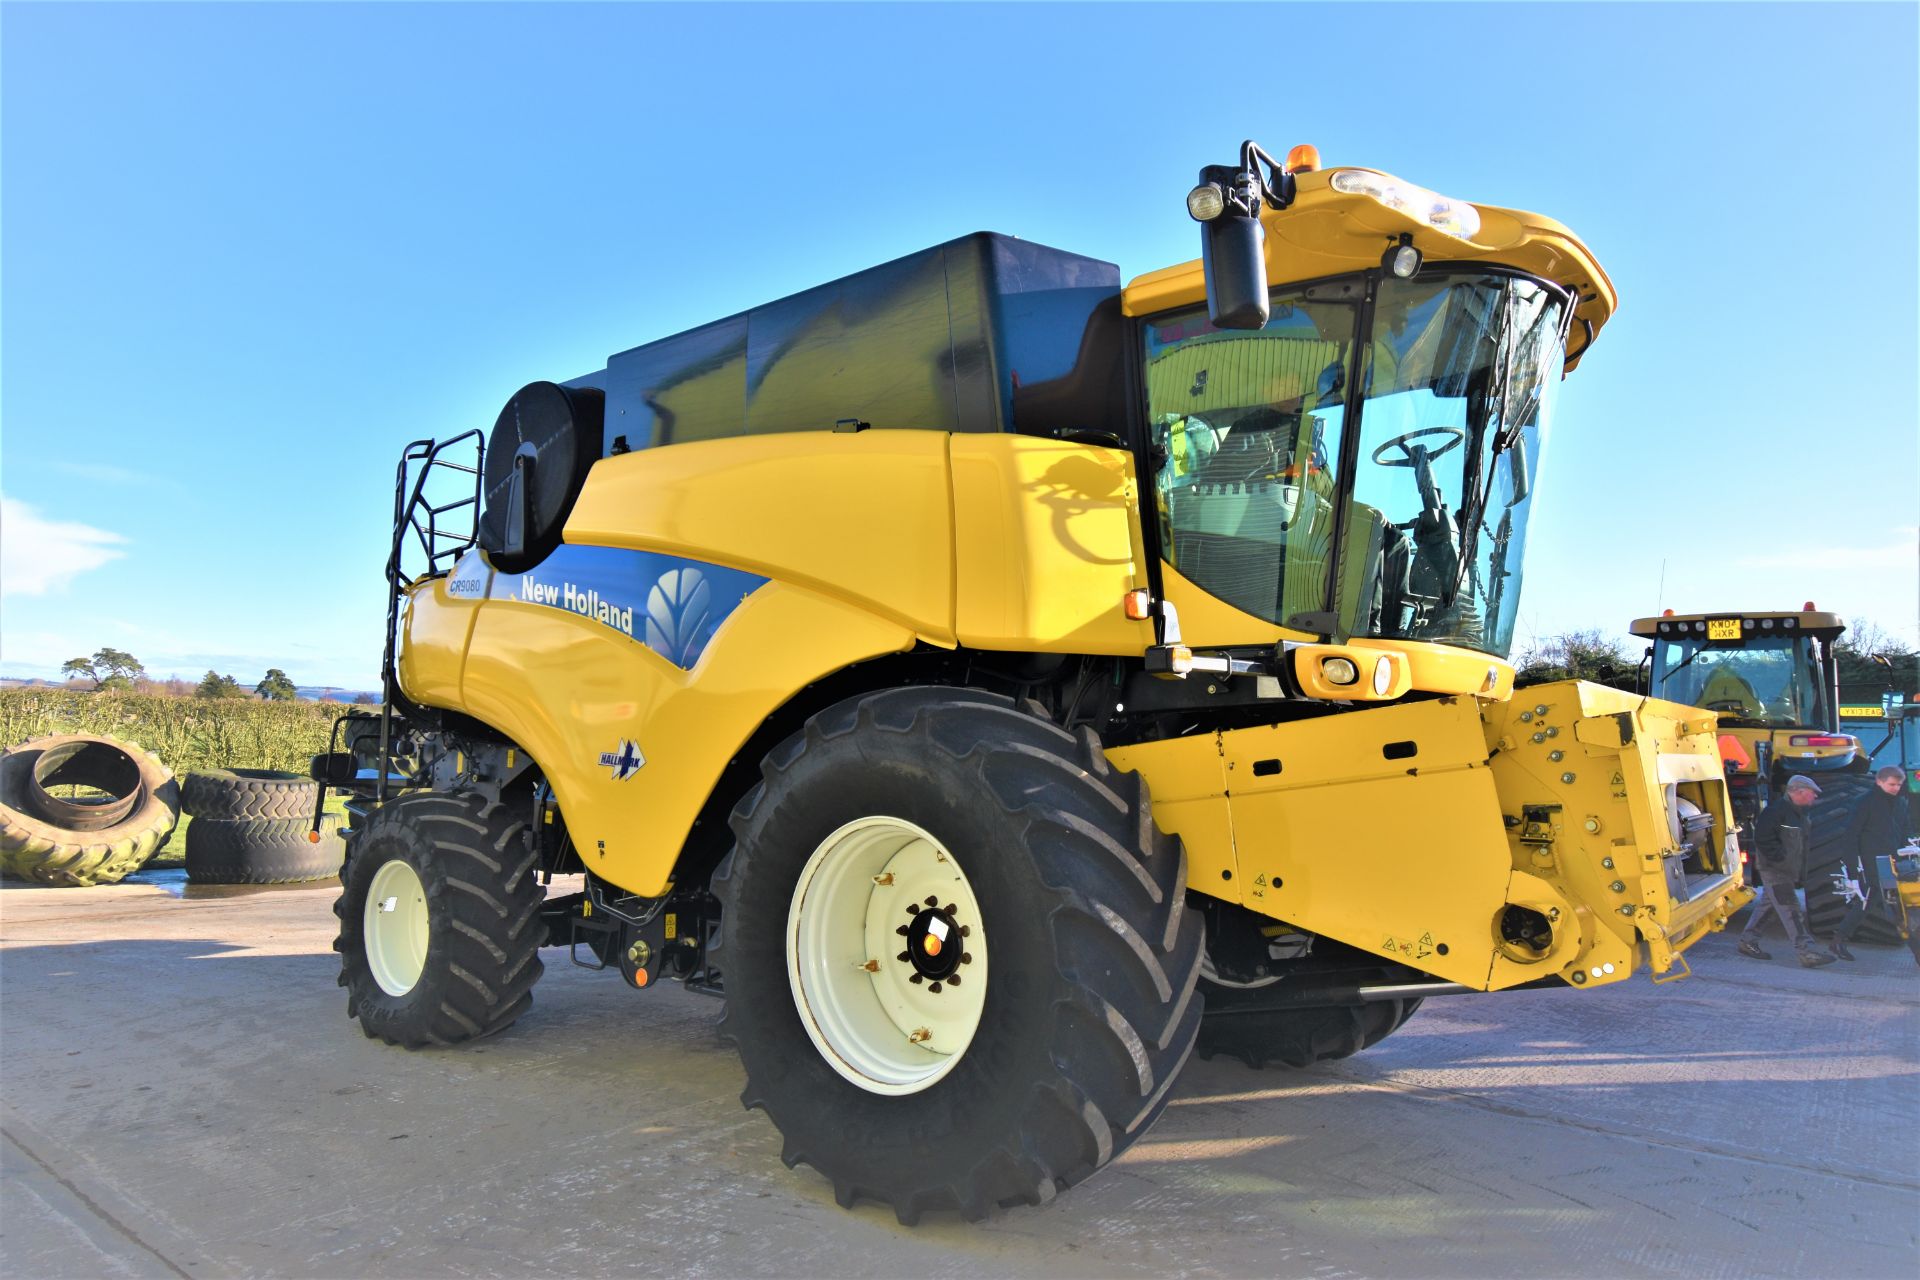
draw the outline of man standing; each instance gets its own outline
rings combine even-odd
[[[1865,887],[1865,901],[1854,900],[1835,931],[1831,951],[1837,958],[1852,961],[1854,957],[1847,945],[1871,908],[1882,900],[1877,859],[1891,854],[1906,842],[1909,811],[1902,793],[1906,776],[1900,766],[1886,766],[1875,772],[1875,788],[1865,793],[1853,815],[1843,839],[1844,861],[1849,879],[1857,873]],[[1909,949],[1920,964],[1920,933],[1900,927]],[[1899,926],[1901,912],[1896,907],[1895,922]]]
[[[1821,791],[1811,778],[1796,773],[1786,781],[1785,800],[1768,806],[1755,825],[1755,855],[1765,895],[1754,907],[1737,946],[1740,954],[1761,959],[1772,958],[1758,944],[1758,932],[1768,912],[1778,915],[1803,967],[1814,968],[1835,962],[1836,956],[1816,949],[1799,896],[1799,883],[1804,874],[1810,808]]]

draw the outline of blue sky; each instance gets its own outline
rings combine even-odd
[[[10,5],[0,11],[0,672],[43,675],[105,643],[133,651],[158,675],[285,668],[300,684],[376,684],[393,464],[405,440],[486,425],[522,383],[600,369],[608,354],[980,228],[1119,262],[1125,279],[1198,254],[1182,199],[1200,164],[1226,162],[1246,136],[1279,153],[1297,141],[1465,199],[1539,210],[1579,231],[1619,286],[1622,309],[1565,389],[1539,487],[1520,620],[1521,641],[1676,608],[1792,608],[1807,599],[1920,642],[1920,435],[1916,414],[1919,41],[1914,5],[673,7]]]

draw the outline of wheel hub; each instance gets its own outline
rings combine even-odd
[[[911,923],[897,927],[896,933],[906,938],[906,949],[895,958],[911,965],[913,972],[907,980],[912,983],[928,982],[928,992],[937,994],[947,985],[961,985],[960,966],[971,963],[972,957],[965,949],[965,940],[971,936],[971,929],[957,920],[957,904],[939,905],[937,897],[931,897],[922,905],[906,907]]]
[[[424,886],[413,866],[396,858],[379,867],[372,878],[363,912],[362,929],[368,967],[377,984],[389,995],[398,997],[408,994],[418,982],[424,969],[428,947],[428,912]]]
[[[910,1094],[929,1087],[952,1070],[971,1042],[985,1004],[987,961],[979,907],[960,864],[934,835],[902,819],[871,817],[847,824],[822,841],[800,874],[789,913],[787,956],[791,993],[808,1035],[834,1071],[866,1091],[891,1095]]]

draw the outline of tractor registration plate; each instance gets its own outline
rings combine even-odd
[[[1708,624],[1708,640],[1739,640],[1742,636],[1740,619],[1709,619]]]

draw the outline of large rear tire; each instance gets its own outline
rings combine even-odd
[[[339,984],[347,989],[349,1017],[358,1019],[365,1035],[409,1048],[460,1043],[498,1032],[514,1022],[530,1005],[532,987],[544,970],[537,951],[546,934],[538,913],[543,895],[533,876],[538,853],[526,838],[526,823],[483,797],[420,792],[403,796],[377,809],[354,835],[335,912],[341,923],[334,946],[341,956]]]
[[[742,1103],[764,1109],[784,1136],[784,1162],[810,1164],[830,1179],[843,1207],[865,1198],[890,1205],[905,1224],[934,1209],[979,1219],[997,1205],[1040,1202],[1095,1172],[1138,1138],[1158,1116],[1198,1031],[1202,920],[1186,907],[1184,849],[1154,826],[1142,780],[1112,769],[1092,734],[1071,735],[1003,698],[967,690],[915,688],[872,695],[828,708],[764,759],[761,778],[731,818],[737,845],[714,879],[724,909],[714,959],[723,974],[727,1007],[721,1030],[737,1045],[748,1077]]]

